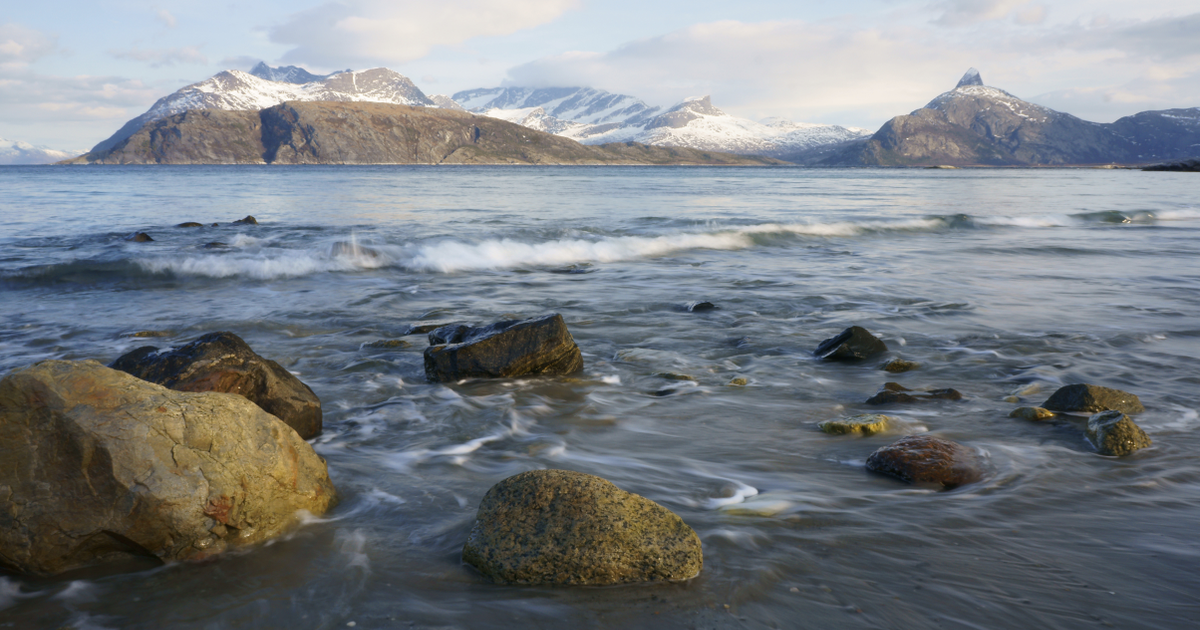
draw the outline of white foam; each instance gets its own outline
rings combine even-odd
[[[733,486],[733,492],[731,496],[727,497],[709,498],[706,504],[709,509],[716,509],[725,506],[744,502],[748,497],[752,497],[758,494],[758,489],[736,481],[730,481]]]
[[[155,258],[135,261],[145,270],[154,273],[171,273],[179,275],[200,276],[216,278],[245,277],[263,280],[278,278],[306,276],[322,272],[353,271],[365,268],[379,267],[386,263],[374,258],[320,256],[297,250],[267,251],[253,254],[239,253],[224,255],[209,255]]]
[[[1200,209],[1184,209],[1186,210],[1163,211],[1153,214],[1158,220],[1171,221],[1179,221],[1200,219]]]

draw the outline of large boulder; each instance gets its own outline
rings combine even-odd
[[[1047,410],[1062,412],[1081,412],[1089,414],[1112,410],[1119,411],[1128,414],[1135,414],[1143,412],[1144,408],[1137,396],[1127,392],[1100,386],[1085,384],[1074,384],[1059,388],[1041,406]]]
[[[238,394],[248,399],[292,428],[305,440],[314,437],[322,431],[322,413],[320,400],[311,389],[279,364],[256,354],[241,338],[230,332],[216,332],[207,334],[184,346],[160,352],[153,346],[140,347],[118,358],[110,367],[178,391],[195,392],[218,392]]]
[[[866,465],[869,470],[893,476],[911,483],[931,483],[950,488],[978,481],[983,474],[980,458],[974,450],[955,442],[927,435],[913,435],[905,437],[890,445],[878,449],[868,457]]]
[[[1088,420],[1086,430],[1087,437],[1102,455],[1121,456],[1129,454],[1137,450],[1151,446],[1152,442],[1142,429],[1131,419],[1120,411],[1104,411],[1093,415]]]
[[[337,498],[324,461],[290,428],[246,399],[230,394],[177,392],[92,362],[46,361],[9,373],[0,385],[0,565],[21,572],[46,576],[86,566],[144,556],[170,561],[205,558],[229,548],[254,544],[275,537],[296,523],[302,510],[319,516],[333,506]]]
[[[822,360],[837,361],[855,361],[864,359],[879,353],[886,352],[888,348],[885,343],[860,326],[853,326],[846,329],[835,337],[824,340],[813,353]]]
[[[560,314],[551,314],[536,318],[498,322],[484,327],[472,327],[456,323],[429,332],[430,347],[425,350],[424,363],[427,379],[436,382],[454,381],[465,378],[479,378],[516,377],[528,375],[562,375],[574,373],[583,368],[582,355]]]
[[[686,580],[698,575],[703,565],[700,538],[680,517],[649,499],[624,491],[600,477],[564,470],[535,470],[510,477],[492,487],[481,501],[476,522],[463,549],[464,560],[498,583],[603,585],[607,584]]]

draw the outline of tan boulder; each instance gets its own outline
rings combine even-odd
[[[0,565],[22,572],[46,575],[135,556],[151,556],[166,562],[207,557],[229,548],[263,542],[285,531],[301,518],[300,511],[321,515],[337,501],[325,462],[287,425],[244,398],[233,394],[177,392],[90,361],[46,361],[9,373],[0,383]]]

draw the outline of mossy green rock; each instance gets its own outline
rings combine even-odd
[[[1085,384],[1074,384],[1060,388],[1043,403],[1042,407],[1054,411],[1095,413],[1112,410],[1128,414],[1143,413],[1144,408],[1137,396],[1128,392],[1100,386]]]
[[[880,414],[862,414],[844,419],[824,421],[818,424],[819,428],[826,433],[833,434],[852,434],[871,435],[886,431],[892,423],[896,422],[895,418]]]
[[[1041,421],[1054,418],[1058,414],[1041,407],[1026,407],[1018,407],[1009,413],[1009,417],[1023,419],[1031,421]]]
[[[1141,428],[1127,416],[1119,411],[1105,411],[1093,415],[1089,418],[1086,430],[1087,437],[1102,455],[1121,456],[1129,454],[1142,448],[1151,446],[1152,442]]]
[[[700,538],[680,517],[649,499],[624,491],[600,477],[572,471],[556,470],[535,470],[510,477],[492,487],[481,501],[476,522],[463,549],[463,559],[497,583],[602,585],[624,583],[687,580],[698,575],[703,565]]]

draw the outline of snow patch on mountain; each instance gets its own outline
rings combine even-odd
[[[715,151],[774,156],[786,155],[867,137],[872,133],[865,129],[808,123],[798,123],[774,117],[761,122],[732,116],[713,106],[709,96],[689,98],[661,113],[636,98],[588,88],[510,88],[474,89],[456,93],[453,99],[470,111],[573,139],[587,145],[632,141],[659,146],[676,146]]]
[[[302,68],[295,66],[270,67],[264,62],[260,62],[250,70],[250,74],[269,81],[282,82],[297,84],[302,84],[316,82],[329,78],[341,72],[350,72],[350,69],[325,75],[319,75],[313,74]]]
[[[0,165],[27,165],[50,164],[75,157],[85,152],[82,151],[65,151],[53,149],[45,146],[36,146],[23,141],[0,138]]]

